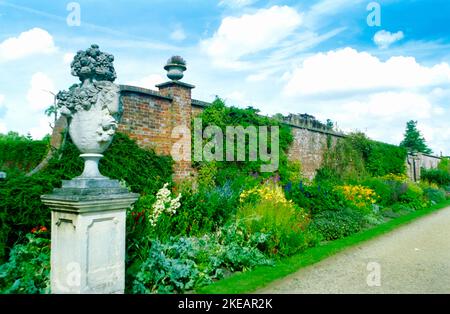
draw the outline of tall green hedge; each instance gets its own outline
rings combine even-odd
[[[372,140],[363,133],[358,132],[349,134],[347,137],[338,140],[337,144],[326,152],[322,168],[318,170],[318,175],[326,177],[331,175],[338,179],[347,180],[362,178],[368,176],[382,176],[390,173],[397,174],[403,174],[406,170],[406,162],[407,152],[405,148]]]
[[[15,133],[10,132],[8,135],[0,135],[0,171],[10,172],[11,171],[15,172],[20,171],[27,172],[37,166],[49,149],[49,142],[48,138],[43,140],[35,141],[26,137],[20,136]]]
[[[6,254],[5,250],[9,248],[19,239],[34,227],[41,225],[49,227],[50,219],[50,210],[41,203],[40,196],[50,192],[56,187],[60,187],[61,181],[70,179],[81,174],[84,162],[79,157],[79,152],[69,138],[63,148],[51,159],[47,168],[28,178],[22,173],[9,176],[5,182],[0,182],[0,259]],[[171,182],[172,168],[172,157],[159,156],[152,150],[140,149],[135,142],[123,134],[117,133],[111,146],[105,153],[100,163],[100,171],[111,179],[124,179],[133,192],[154,194],[166,182]]]
[[[405,164],[407,153],[406,149],[397,146],[379,142],[371,141],[369,144],[369,152],[366,158],[366,169],[374,176],[383,176],[390,173],[399,174],[405,173],[406,169],[406,164]]]

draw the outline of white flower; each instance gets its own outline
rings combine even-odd
[[[152,226],[155,227],[157,223],[158,219],[161,214],[166,213],[170,215],[176,214],[176,210],[181,206],[180,200],[182,195],[180,194],[175,198],[171,198],[171,191],[167,188],[169,183],[165,183],[163,187],[157,192],[156,196],[156,200],[152,207],[152,213],[150,214],[149,221]]]

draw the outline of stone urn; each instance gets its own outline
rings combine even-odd
[[[173,81],[177,81],[183,78],[184,74],[182,73],[187,69],[186,64],[186,62],[182,57],[178,56],[171,56],[173,57],[169,58],[164,68],[167,72],[167,77]]]
[[[106,178],[99,173],[98,166],[99,159],[103,157],[102,153],[108,148],[112,141],[117,128],[121,113],[120,91],[119,86],[113,83],[116,77],[113,65],[114,56],[101,52],[97,45],[93,45],[85,51],[79,51],[71,64],[72,75],[79,77],[81,83],[73,85],[68,91],[60,91],[57,96],[57,105],[62,115],[67,116],[69,123],[69,133],[73,142],[81,153],[80,157],[85,160],[84,171],[79,178]]]

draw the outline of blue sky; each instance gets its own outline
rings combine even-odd
[[[450,0],[395,0],[377,1],[381,10],[381,26],[369,26],[367,22],[369,0],[256,1],[250,0],[196,1],[159,1],[85,0],[75,1],[80,6],[80,26],[72,26],[67,23],[69,1],[42,0],[38,1],[0,1],[0,132],[17,131],[38,138],[49,132],[49,120],[42,112],[52,103],[52,92],[67,88],[77,80],[70,75],[70,61],[76,51],[97,42],[102,50],[114,54],[119,84],[131,84],[154,89],[154,85],[166,80],[163,65],[171,55],[179,54],[187,60],[188,66],[184,81],[196,85],[192,96],[208,102],[218,95],[231,105],[258,107],[265,114],[309,113],[323,120],[330,118],[344,131],[362,130],[375,139],[395,144],[401,141],[407,120],[419,120],[419,127],[434,152],[450,155],[450,48]]]

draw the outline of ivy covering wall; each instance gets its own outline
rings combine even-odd
[[[406,170],[406,164],[407,150],[404,148],[376,141],[369,139],[364,133],[350,133],[347,137],[338,140],[337,144],[325,153],[323,166],[318,172],[318,176],[333,176],[340,179],[357,178],[362,178],[368,176],[383,176],[389,174],[404,174]]]
[[[201,119],[203,130],[210,125],[218,126],[222,131],[225,136],[227,126],[241,126],[245,129],[249,126],[275,126],[279,127],[279,161],[278,172],[282,178],[287,177],[289,170],[287,152],[293,140],[293,136],[290,127],[282,123],[277,119],[265,116],[259,115],[259,110],[249,107],[244,109],[231,106],[225,106],[225,103],[220,98],[216,98],[216,100],[201,113],[197,118]],[[245,161],[226,161],[226,142],[224,139],[223,156],[223,161],[219,161],[214,163],[218,170],[228,179],[234,178],[236,172],[251,174],[252,173],[260,173],[261,165],[271,162],[262,161],[258,145],[257,161],[249,161],[249,137],[245,138]],[[268,151],[271,151],[270,133],[272,129],[268,128]],[[237,146],[236,139],[233,143],[235,156],[237,156]],[[259,146],[260,136],[257,128],[257,141]],[[207,139],[203,141],[204,144],[211,141],[211,139]],[[194,127],[192,127],[193,137],[194,139]],[[267,176],[273,175],[273,173],[268,173]]]

